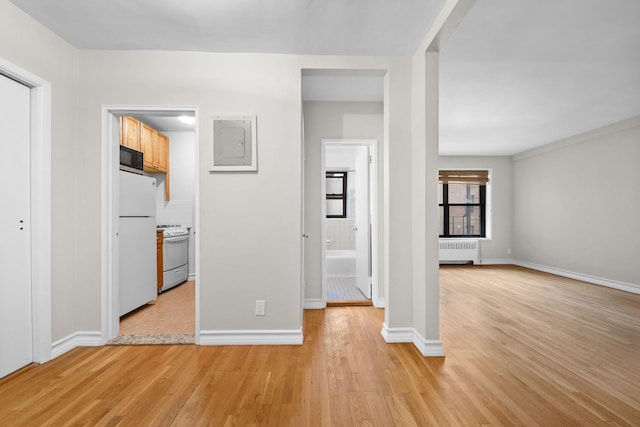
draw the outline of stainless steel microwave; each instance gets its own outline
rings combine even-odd
[[[123,145],[120,145],[120,170],[134,173],[142,175],[143,173],[143,167],[144,163],[143,158],[143,153]]]

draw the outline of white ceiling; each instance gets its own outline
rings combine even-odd
[[[440,154],[455,155],[510,155],[640,114],[640,0],[478,0],[441,52]],[[134,0],[89,1],[85,0],[10,0],[77,48],[86,49],[128,49],[352,55],[412,55],[446,0]],[[381,100],[382,76],[373,74],[327,75],[310,73],[304,76],[304,100]]]
[[[441,51],[440,89],[440,121],[441,154],[510,155],[635,116],[640,115],[640,0],[567,0],[545,1],[517,0],[478,0]]]
[[[125,114],[134,117],[156,130],[162,132],[195,132],[195,122],[190,124],[186,124],[180,121],[179,117],[186,116],[194,117],[193,113],[162,111],[155,111],[141,112],[138,111],[134,112]]]
[[[262,52],[267,53],[361,55],[407,55],[413,53],[444,3],[444,0],[166,0],[111,0],[107,1],[73,0],[10,0],[15,4],[76,47],[83,49],[130,50],[170,50],[228,52]]]

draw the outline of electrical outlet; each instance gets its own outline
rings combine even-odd
[[[256,300],[255,305],[255,315],[258,316],[263,316],[265,315],[266,305],[266,301],[264,300]]]

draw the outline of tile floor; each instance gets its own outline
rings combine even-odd
[[[356,286],[356,278],[353,276],[329,276],[327,279],[327,289],[326,291],[327,301],[334,301],[338,300],[342,301],[351,300],[365,300],[366,298]]]
[[[188,281],[178,286],[160,294],[155,302],[146,305],[120,318],[120,335],[147,334],[195,334],[195,282]]]

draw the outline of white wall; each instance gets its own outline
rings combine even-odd
[[[80,256],[86,248],[77,246],[76,236],[84,231],[84,222],[76,215],[78,169],[77,163],[85,160],[77,157],[76,142],[78,83],[78,51],[6,0],[0,0],[0,57],[51,83],[52,91],[51,155],[52,245],[51,249],[52,257],[52,339],[56,341],[78,330],[78,311],[82,312],[83,308],[77,306],[77,294],[83,291],[76,284],[76,265],[84,259]]]
[[[408,84],[406,60],[381,58],[305,57],[287,55],[221,54],[182,52],[118,52],[82,51],[80,58],[80,137],[83,141],[78,155],[87,161],[81,164],[82,181],[78,190],[87,196],[80,206],[78,215],[97,230],[81,237],[87,260],[79,269],[78,276],[90,289],[83,297],[82,304],[88,308],[82,328],[99,329],[100,295],[99,277],[100,267],[99,219],[101,213],[99,189],[100,183],[100,109],[102,104],[115,105],[198,106],[200,110],[199,172],[201,229],[200,266],[201,330],[296,330],[301,328],[301,170],[301,70],[307,67],[389,69],[393,76],[390,90],[394,95],[396,108],[389,114],[396,150],[408,154],[401,144],[409,139],[396,137],[394,127],[408,132]],[[258,118],[258,173],[208,173],[212,155],[212,136],[211,115],[255,114]],[[255,299],[266,299],[267,315],[259,318],[254,315]],[[398,194],[407,183],[397,177]],[[398,233],[397,239],[407,239],[411,232],[408,228],[406,234]],[[397,211],[404,215],[408,209],[397,204]],[[399,290],[407,284],[403,281],[398,281]],[[404,164],[395,168],[405,170]]]
[[[379,153],[383,153],[384,139],[383,103],[375,102],[304,102],[305,156],[305,227],[309,237],[305,247],[305,299],[322,299],[322,279],[321,262],[323,242],[321,232],[321,139],[378,139]],[[379,262],[378,278],[384,276],[384,264]],[[378,159],[380,173],[383,173],[384,158],[380,155]],[[383,186],[379,185],[379,201],[384,200]],[[383,203],[379,203],[379,219],[384,213],[382,207]],[[379,247],[381,254],[385,242],[381,241]],[[384,294],[384,288],[380,285],[381,298]],[[332,162],[329,157],[326,162]]]
[[[634,285],[640,292],[640,220],[640,116],[632,119],[576,136],[513,157],[513,258],[528,263]]]
[[[440,169],[491,169],[490,185],[491,191],[489,204],[492,209],[487,218],[491,228],[491,235],[488,239],[480,239],[480,259],[484,264],[499,263],[510,263],[511,255],[507,252],[511,247],[512,209],[512,162],[511,157],[499,156],[494,157],[484,156],[440,156]]]
[[[417,337],[413,339],[424,343],[423,355],[429,342],[434,344],[434,351],[441,352],[439,336],[439,276],[438,253],[438,223],[439,213],[437,204],[438,194],[438,180],[439,161],[438,148],[439,110],[439,53],[428,51],[426,47],[417,50],[412,59],[412,119],[411,156],[407,164],[410,164],[411,187],[406,190],[412,197],[411,210],[409,220],[412,228],[411,247],[411,275],[412,291],[410,295],[412,307],[412,324]]]
[[[196,167],[196,150],[197,144],[196,137],[194,132],[162,132],[169,137],[170,159],[170,164],[171,172],[170,179],[171,199],[193,201],[195,197]]]
[[[99,187],[100,137],[100,116],[98,112],[102,104],[159,105],[197,105],[200,109],[200,200],[201,230],[200,296],[201,330],[292,330],[300,328],[300,137],[300,72],[294,57],[271,55],[212,54],[156,52],[106,52],[82,51],[81,56],[80,134],[85,143],[80,152],[90,160],[84,167],[84,192],[90,194]],[[258,120],[258,173],[212,173],[208,171],[212,157],[212,136],[211,115],[257,114]],[[80,273],[88,283],[97,283],[96,274],[99,270],[100,253],[97,249],[92,259]],[[82,208],[82,214],[91,218],[100,218],[100,203],[97,195]],[[257,317],[253,314],[256,299],[266,299],[267,316]],[[97,285],[86,303],[99,312],[100,289]],[[98,318],[86,319],[92,328]]]

